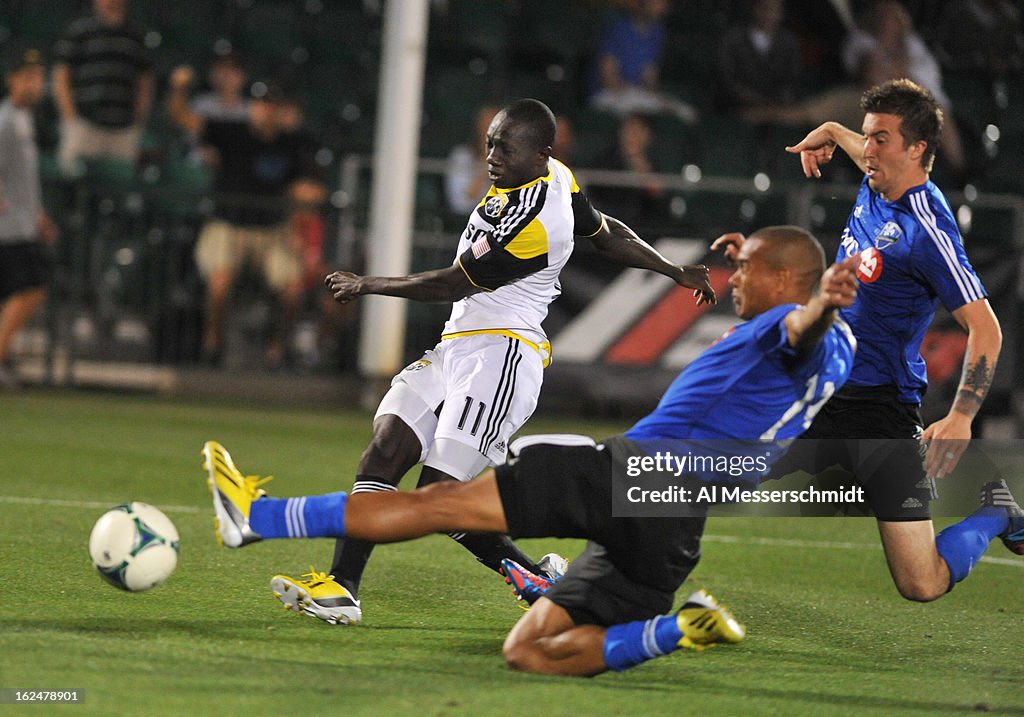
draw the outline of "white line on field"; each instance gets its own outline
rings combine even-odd
[[[28,505],[41,505],[51,507],[81,508],[96,509],[108,509],[116,506],[115,502],[68,500],[13,496],[0,496],[0,503]],[[165,512],[190,513],[199,513],[203,510],[194,506],[160,505],[160,509]]]
[[[701,540],[711,542],[778,547],[854,550],[880,550],[880,543],[864,543],[775,538],[712,534],[705,534]],[[103,509],[114,507],[112,502],[69,500],[0,495],[0,503],[27,505],[39,505],[51,507]],[[195,506],[159,505],[160,509],[166,512],[194,514],[201,513],[207,510]],[[1024,568],[1024,560],[983,556],[981,562]]]

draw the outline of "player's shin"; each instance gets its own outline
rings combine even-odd
[[[605,663],[610,670],[621,671],[676,650],[683,635],[675,614],[656,617],[645,621],[636,621],[609,627],[605,636],[603,651]]]
[[[956,583],[966,578],[972,569],[978,562],[992,540],[1006,530],[1008,522],[1006,508],[991,506],[984,506],[959,522],[947,527],[937,535],[935,541],[938,552],[949,568],[950,580],[948,590],[952,590]]]
[[[263,498],[252,503],[249,521],[252,528],[263,539],[284,538],[345,537],[345,514],[349,495],[343,491],[324,495],[281,499]]]
[[[521,551],[507,535],[490,533],[448,533],[451,537],[472,553],[480,563],[494,571],[500,573],[502,560],[509,559],[514,561],[536,574],[543,574],[543,570]]]

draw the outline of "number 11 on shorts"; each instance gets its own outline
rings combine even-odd
[[[476,415],[469,430],[470,435],[475,436],[479,429],[486,406],[485,402],[479,401],[475,401],[472,396],[467,396],[465,400],[465,405],[457,427],[460,430],[466,430],[466,424],[472,412],[474,403],[478,404]]]

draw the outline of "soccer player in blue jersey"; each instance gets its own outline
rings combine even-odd
[[[842,236],[838,259],[859,256],[857,301],[839,312],[858,338],[858,352],[850,379],[822,409],[803,439],[846,439],[834,453],[835,441],[799,442],[776,467],[775,477],[797,469],[819,470],[837,461],[853,472],[863,487],[876,517],[889,568],[898,591],[910,601],[936,600],[968,575],[992,539],[999,536],[1011,551],[1024,554],[1024,516],[1003,481],[988,482],[982,490],[982,509],[935,536],[928,503],[934,496],[934,480],[954,470],[971,436],[971,423],[990,387],[1001,344],[1000,327],[968,258],[947,200],[929,177],[942,125],[942,113],[931,93],[910,81],[899,78],[867,90],[860,103],[865,114],[861,133],[828,121],[786,151],[799,154],[806,177],[820,178],[822,166],[831,160],[838,145],[866,175]],[[969,335],[959,391],[947,416],[923,429],[918,407],[928,379],[919,347],[940,301]],[[743,244],[741,235],[723,235],[713,245],[733,257]],[[897,439],[884,443],[884,460],[872,439]]]
[[[492,468],[469,482],[444,481],[409,492],[343,493],[287,499],[267,499],[257,477],[244,477],[223,447],[211,440],[203,448],[222,544],[234,548],[267,538],[350,536],[374,542],[404,541],[437,532],[463,531],[509,534],[514,537],[576,537],[590,540],[584,552],[517,623],[504,644],[505,659],[512,668],[548,674],[593,675],[609,669],[622,670],[682,647],[699,648],[715,642],[739,642],[745,631],[726,609],[703,591],[693,594],[677,613],[670,613],[676,591],[699,560],[704,511],[688,517],[612,517],[613,471],[631,458],[651,457],[651,446],[674,440],[682,453],[692,441],[775,440],[796,437],[810,424],[816,410],[848,378],[856,344],[848,327],[835,318],[837,308],[851,305],[856,295],[855,258],[825,269],[824,252],[808,232],[795,227],[769,227],[754,233],[737,254],[737,268],[730,280],[736,314],[746,321],[728,332],[678,376],[655,410],[623,435],[600,443],[549,436],[522,449],[515,460]]]

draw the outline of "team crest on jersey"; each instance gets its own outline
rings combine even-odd
[[[902,231],[898,224],[894,222],[887,222],[882,228],[874,240],[875,247],[882,250],[897,243],[902,235]]]
[[[431,365],[431,361],[425,359],[421,359],[412,363],[403,370],[409,372],[413,372],[422,370]]]
[[[883,263],[882,253],[874,247],[870,247],[861,252],[860,257],[860,262],[857,269],[857,276],[860,281],[864,283],[873,283],[878,279],[882,271]]]
[[[485,200],[484,211],[485,216],[492,218],[498,218],[503,210],[509,201],[506,195],[502,194],[497,194]]]

